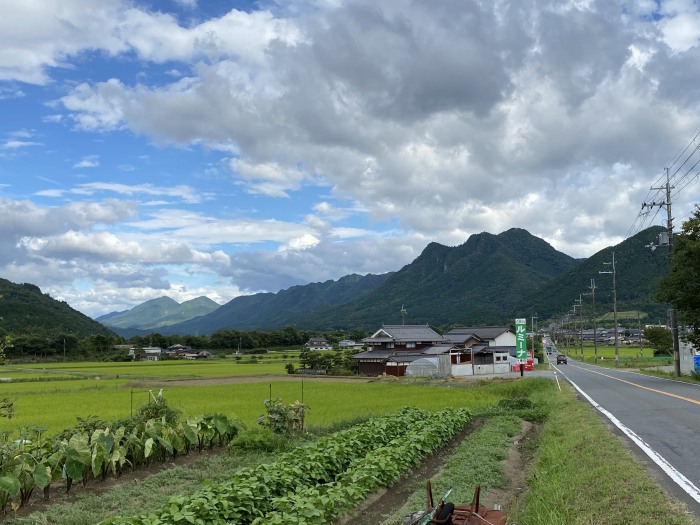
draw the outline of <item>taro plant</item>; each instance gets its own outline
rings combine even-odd
[[[20,481],[14,474],[8,473],[3,473],[0,477],[0,509],[4,513],[9,502],[15,499],[20,493]]]
[[[70,437],[70,439],[62,442],[63,451],[65,455],[65,460],[66,492],[70,490],[73,481],[81,481],[85,487],[92,467],[92,456],[90,448],[88,435],[84,433],[77,433]]]

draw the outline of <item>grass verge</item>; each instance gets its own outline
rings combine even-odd
[[[563,385],[563,392],[551,400],[553,407],[543,427],[537,444],[536,463],[528,481],[529,489],[521,506],[509,519],[522,524],[535,523],[542,525],[575,525],[584,524],[617,525],[626,523],[643,524],[692,525],[697,523],[657,485],[620,440],[612,436],[593,407],[577,399],[570,385]]]

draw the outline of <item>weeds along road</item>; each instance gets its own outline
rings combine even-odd
[[[569,382],[633,443],[635,452],[643,452],[642,457],[660,483],[676,498],[686,503],[696,516],[700,516],[700,423],[700,386],[645,375],[622,369],[609,369],[582,363],[569,359],[569,364],[554,366],[555,371]]]

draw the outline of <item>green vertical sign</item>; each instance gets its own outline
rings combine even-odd
[[[516,353],[515,357],[522,362],[525,362],[527,359],[527,349],[526,326],[526,319],[515,319],[516,339]]]

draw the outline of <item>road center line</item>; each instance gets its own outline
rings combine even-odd
[[[594,370],[578,366],[577,367],[578,369],[593,373],[612,379],[649,391],[686,401],[690,403],[695,404],[700,406],[700,401],[689,398],[661,390],[655,389],[648,387],[626,380],[619,378]]]

